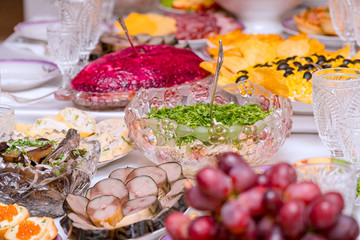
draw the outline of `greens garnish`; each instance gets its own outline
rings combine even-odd
[[[202,126],[205,127],[211,127],[210,112],[210,104],[198,103],[198,104],[182,106],[179,105],[173,108],[169,108],[165,107],[160,109],[152,108],[147,118],[163,119],[166,118],[173,120],[178,124],[185,125],[191,128]],[[214,104],[213,109],[213,116],[217,123],[222,123],[224,126],[229,127],[236,125],[242,126],[247,125],[252,125],[258,121],[263,119],[269,115],[273,111],[264,111],[260,105],[256,104],[249,104],[242,106],[231,103],[226,103],[228,104],[220,105]],[[180,145],[193,142],[196,138],[192,136],[178,138],[178,145]]]

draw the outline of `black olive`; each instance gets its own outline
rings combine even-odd
[[[354,64],[359,63],[360,63],[360,59],[357,59],[353,61]]]
[[[319,60],[315,63],[320,65],[322,64],[326,62],[323,60]]]
[[[287,72],[291,72],[295,69],[291,67],[288,67],[284,69],[286,70],[285,71]]]
[[[345,58],[341,55],[337,55],[339,56],[336,56],[336,59]]]
[[[300,66],[298,69],[299,72],[306,70],[307,69],[303,66]]]
[[[319,57],[318,55],[318,60],[321,61],[326,61],[326,60],[325,56],[321,55]]]
[[[305,60],[308,62],[313,62],[313,60],[309,57],[305,57]]]
[[[352,60],[347,59],[346,58],[343,62],[344,65],[347,65],[354,62],[350,61]]]
[[[286,60],[293,60],[297,57],[295,56],[291,57],[286,58]]]
[[[294,64],[294,65],[298,67],[302,66],[302,64],[300,62],[296,61],[292,63]]]
[[[236,83],[247,80],[248,78],[248,76],[247,75],[243,75],[241,76],[236,79]]]
[[[237,72],[237,74],[241,73],[248,74],[248,71],[244,70],[241,70]]]
[[[305,66],[304,64],[304,68],[309,71],[311,71],[314,67],[314,66],[310,64],[306,64]]]
[[[303,76],[303,78],[304,78],[308,81],[311,79],[312,75],[309,71],[306,71]]]
[[[322,65],[323,68],[331,68],[331,64],[325,64],[327,65]]]
[[[277,65],[284,63],[287,63],[287,60],[286,59],[282,59],[276,62]]]
[[[267,62],[266,64],[262,65],[262,67],[271,67],[271,64],[270,66]]]
[[[338,67],[348,68],[348,66],[343,64]]]
[[[333,58],[331,58],[326,61],[328,62],[332,62],[336,60]]]
[[[285,72],[283,76],[286,77],[295,73],[291,72]]]
[[[263,66],[261,65],[263,64],[256,64],[254,67],[254,68],[259,67]]]
[[[286,63],[281,63],[277,68],[277,70],[283,70],[287,68],[288,67],[290,66]]]

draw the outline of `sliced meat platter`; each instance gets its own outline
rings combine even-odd
[[[117,169],[110,173],[109,177],[98,182],[86,192],[85,196],[81,196],[70,194],[66,197],[64,204],[64,210],[67,214],[60,222],[65,231],[71,239],[109,239],[111,240],[137,238],[151,233],[164,227],[164,220],[167,215],[174,211],[186,211],[188,207],[183,194],[186,186],[191,184],[189,180],[184,178],[181,165],[175,162],[170,162],[155,166],[149,166],[134,168],[129,167]]]

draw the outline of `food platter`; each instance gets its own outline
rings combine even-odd
[[[340,38],[336,36],[317,35],[313,35],[309,34],[311,35],[307,35],[311,38],[319,40],[320,42],[324,44],[328,47],[342,47],[342,42]],[[299,30],[297,29],[296,24],[292,17],[291,17],[284,19],[282,22],[283,31],[291,35],[295,35],[299,34]]]
[[[100,178],[93,178],[93,183],[89,191],[87,191],[91,193],[85,195],[88,199],[92,193],[91,189],[97,188],[96,193],[98,189],[105,189],[103,188],[98,188],[100,182],[109,180],[110,179],[114,180],[116,178],[121,179],[120,175],[118,174],[113,175],[108,173],[117,171],[119,169],[132,168],[136,170],[143,168],[147,168],[145,175],[149,175],[150,169],[158,168],[154,164],[146,159],[146,157],[138,152],[133,152],[122,161],[116,164],[109,165],[99,170],[99,175],[103,176]],[[144,221],[139,225],[136,223],[131,225],[134,227],[131,231],[134,236],[140,234],[139,232],[135,232],[137,228],[141,229],[146,230],[147,234],[142,233],[137,239],[145,240],[150,239],[158,239],[166,234],[165,230],[163,227],[164,221],[163,223],[164,218],[161,217],[152,223],[148,220]],[[80,239],[78,234],[82,232],[84,235],[80,235],[86,238],[85,234],[86,235],[91,234],[91,232],[95,234],[107,234],[104,228],[98,228],[99,231],[91,231],[95,228],[90,228],[85,231],[78,228],[80,226],[75,223],[75,225],[72,229],[72,237],[76,237],[76,239]],[[73,216],[74,211],[71,211],[71,200],[64,204],[64,210],[66,210],[68,217],[65,217],[60,220],[61,228],[65,229],[64,230],[65,234],[69,234],[69,218]],[[123,239],[127,227],[126,224],[124,227],[116,228],[119,230],[113,229],[116,233],[112,239]],[[178,211],[183,211],[190,212],[195,211],[192,209],[184,208],[184,205],[180,204],[181,201],[179,200],[179,204],[173,207],[180,207]],[[152,227],[152,231],[148,232],[144,226],[149,223]],[[169,180],[172,185],[174,182],[174,177],[170,177]],[[161,211],[159,216],[165,213],[165,217],[168,211]],[[139,172],[141,178],[145,178],[144,173]],[[147,188],[151,188],[151,184],[147,184]],[[179,174],[179,180],[181,179],[185,180]],[[159,193],[159,199],[161,199],[160,192]],[[133,193],[129,192],[131,197]],[[111,178],[107,178],[107,177],[111,175]],[[98,237],[101,235],[93,235]],[[128,237],[125,239],[133,239]],[[135,194],[139,193],[137,190]],[[130,184],[126,184],[127,187]],[[126,233],[130,235],[130,232]]]
[[[59,70],[55,64],[50,62],[40,60],[18,59],[13,59],[11,60],[0,60],[1,84],[2,90],[9,91],[22,91],[31,89],[39,86],[61,76],[61,74]],[[21,69],[21,71],[18,70]]]

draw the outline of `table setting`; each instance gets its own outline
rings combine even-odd
[[[0,107],[0,239],[170,239],[174,240],[213,239],[359,239],[360,204],[359,195],[360,118],[359,114],[360,52],[356,51],[360,38],[358,14],[358,0],[318,2],[295,0],[290,1],[170,0],[128,2],[111,0],[53,0],[48,3],[57,16],[38,16],[17,24],[9,37],[0,43],[0,74],[1,84]],[[332,26],[332,32],[325,31],[325,21]]]

